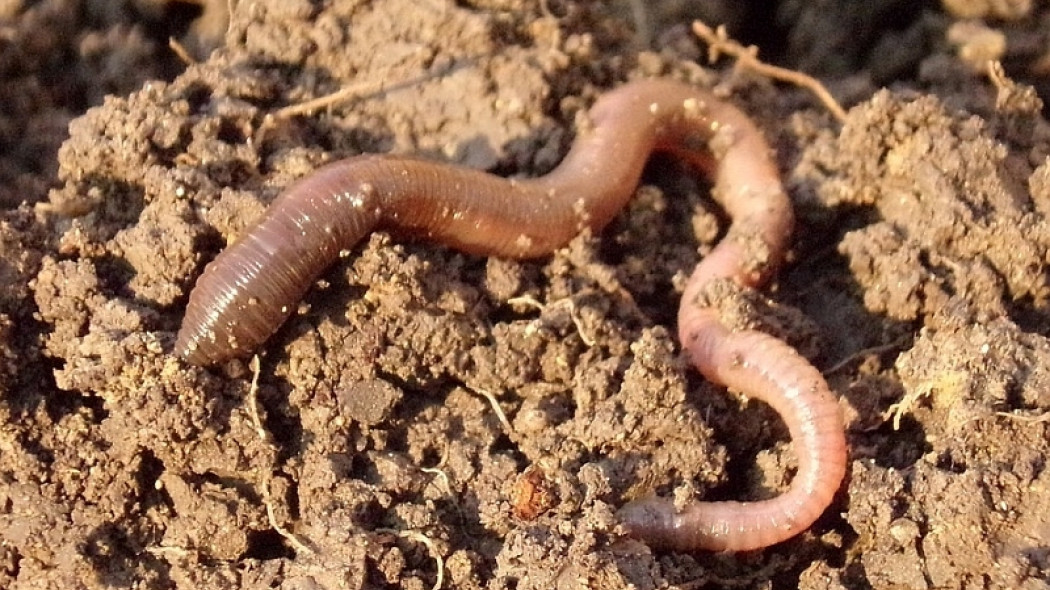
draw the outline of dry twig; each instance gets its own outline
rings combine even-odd
[[[722,53],[735,58],[739,67],[749,69],[760,75],[776,80],[789,83],[809,90],[841,124],[846,118],[847,114],[821,82],[810,76],[800,72],[768,64],[758,59],[758,47],[752,46],[745,47],[728,37],[725,27],[721,26],[714,30],[701,21],[693,21],[693,32],[709,45],[708,60],[712,63],[717,61]]]

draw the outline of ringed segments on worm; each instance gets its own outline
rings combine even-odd
[[[678,550],[744,551],[762,548],[787,539],[808,528],[828,507],[844,476],[847,456],[843,421],[836,401],[820,372],[783,341],[757,331],[728,329],[701,295],[714,281],[729,280],[748,287],[761,287],[784,260],[794,222],[791,204],[782,186],[772,153],[760,130],[742,111],[704,90],[671,80],[651,79],[628,83],[601,96],[589,111],[590,126],[580,132],[563,161],[547,175],[529,179],[505,179],[481,171],[400,156],[364,155],[330,163],[286,189],[255,224],[207,265],[192,291],[174,352],[192,365],[210,365],[253,352],[279,328],[322,272],[344,251],[375,230],[389,230],[401,236],[435,241],[475,255],[526,258],[548,255],[587,228],[598,233],[632,197],[651,152],[665,151],[713,175],[715,197],[732,221],[726,237],[698,264],[687,283],[678,314],[679,339],[688,358],[708,380],[769,403],[787,424],[798,458],[798,470],[788,491],[772,499],[753,502],[692,502],[678,509],[670,499],[653,497],[630,501],[618,512],[628,534],[657,547]]]

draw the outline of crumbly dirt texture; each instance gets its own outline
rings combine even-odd
[[[783,2],[607,3],[561,0],[269,0],[227,1],[0,1],[0,457],[0,588],[326,588],[473,588],[1036,589],[1050,586],[1050,133],[1040,98],[1049,71],[1046,3]],[[548,258],[525,262],[485,259],[376,232],[331,268],[262,352],[257,370],[245,360],[210,369],[187,366],[170,354],[189,290],[204,266],[286,186],[327,161],[367,152],[414,154],[509,175],[541,175],[557,164],[572,140],[577,118],[602,91],[633,77],[660,75],[714,87],[754,114],[775,147],[800,222],[791,256],[766,296],[732,291],[720,308],[786,338],[825,372],[846,416],[852,465],[836,502],[810,531],[779,546],[743,555],[663,553],[622,536],[615,514],[624,501],[648,493],[711,499],[760,499],[788,486],[795,459],[781,423],[768,408],[707,384],[680,357],[673,325],[683,278],[726,230],[706,182],[662,157],[654,159],[633,202],[602,234],[580,237]],[[840,125],[805,91],[701,60],[707,51],[687,30],[694,17],[723,18],[772,61],[820,75],[851,111]],[[1006,41],[1005,76],[988,76],[973,55],[996,54],[998,35]],[[304,114],[281,110],[338,91],[343,98]],[[168,49],[168,36],[180,43],[189,66]]]

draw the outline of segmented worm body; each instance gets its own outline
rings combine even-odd
[[[650,498],[629,502],[619,513],[629,534],[658,546],[675,549],[750,550],[777,543],[807,528],[829,504],[844,475],[846,456],[843,425],[836,402],[819,372],[782,341],[754,331],[732,332],[722,324],[716,311],[701,300],[704,290],[716,280],[732,280],[751,287],[761,285],[783,260],[794,218],[765,138],[744,113],[704,91],[670,80],[633,81],[601,97],[589,112],[589,126],[581,131],[562,164],[545,176],[525,180],[505,179],[478,171],[404,157],[366,155],[335,162],[290,186],[251,229],[207,266],[192,293],[174,351],[191,364],[211,364],[248,353],[267,339],[285,320],[318,276],[345,250],[376,229],[437,241],[474,254],[524,258],[547,255],[587,228],[599,232],[630,199],[652,151],[667,151],[714,174],[715,196],[733,220],[727,237],[697,266],[683,296],[679,316],[679,337],[690,359],[708,379],[769,403],[782,416],[796,445],[800,467],[789,491],[771,500],[756,502],[695,502],[678,511],[668,499]]]

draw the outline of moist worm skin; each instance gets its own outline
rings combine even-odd
[[[252,352],[279,328],[317,278],[340,254],[374,230],[385,229],[407,237],[433,240],[472,254],[518,258],[540,257],[562,246],[586,228],[598,233],[632,197],[650,153],[665,150],[712,174],[715,185],[713,195],[733,220],[727,236],[697,267],[687,285],[679,312],[679,338],[688,356],[707,379],[769,403],[788,425],[800,463],[790,491],[770,500],[757,502],[693,502],[677,510],[670,500],[650,498],[629,502],[619,513],[628,534],[659,547],[681,550],[751,550],[777,543],[806,529],[828,506],[844,475],[846,458],[844,429],[837,405],[820,373],[784,342],[755,331],[730,332],[699,296],[712,281],[729,279],[747,286],[760,286],[782,261],[793,225],[793,214],[764,136],[743,112],[705,91],[673,81],[655,79],[629,83],[600,97],[589,112],[589,120],[561,164],[545,176],[529,179],[505,179],[479,171],[405,157],[374,155],[355,157],[333,163],[291,185],[244,235],[209,263],[193,289],[174,352],[192,364],[209,365]]]

